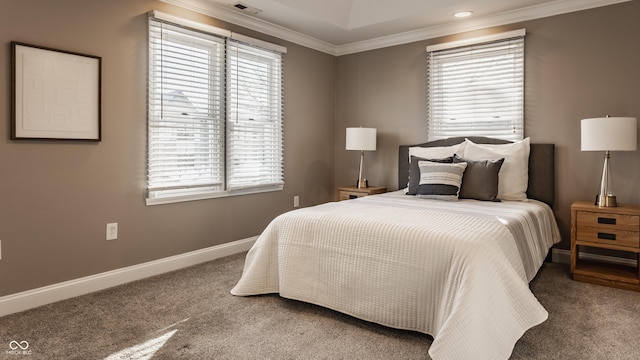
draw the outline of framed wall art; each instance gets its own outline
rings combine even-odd
[[[59,50],[16,42],[11,42],[12,70],[12,97],[13,99],[11,140],[27,139],[80,140],[101,141],[101,57]]]

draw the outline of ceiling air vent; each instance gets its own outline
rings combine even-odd
[[[263,11],[258,9],[242,3],[241,2],[237,2],[237,3],[230,5],[232,7],[245,13],[251,14],[252,15],[256,15]]]

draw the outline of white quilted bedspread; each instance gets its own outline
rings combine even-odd
[[[242,277],[231,293],[241,296],[278,292],[283,297],[320,305],[365,320],[396,328],[414,330],[432,335],[434,340],[428,351],[433,359],[505,359],[509,357],[517,340],[530,328],[546,320],[548,314],[529,289],[528,284],[541,265],[550,247],[559,240],[558,230],[551,208],[537,201],[496,203],[473,201],[449,202],[419,199],[396,192],[294,210],[279,216],[269,224],[247,255]]]

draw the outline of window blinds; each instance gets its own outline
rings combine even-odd
[[[524,35],[501,40],[428,52],[428,140],[433,140],[456,136],[487,136],[509,140],[519,140],[523,138],[524,108]]]
[[[282,188],[283,180],[282,95],[282,53],[276,50],[266,50],[247,43],[175,24],[149,16],[149,79],[148,154],[148,199],[185,197],[189,199],[204,193],[210,194],[199,198],[220,196],[249,189]]]

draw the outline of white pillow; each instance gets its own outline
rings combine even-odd
[[[498,175],[499,178],[497,198],[503,200],[518,200],[522,201],[527,199],[526,193],[528,186],[528,168],[530,148],[530,139],[526,138],[521,141],[507,144],[477,144],[468,139],[465,140],[464,155],[463,157],[472,160],[497,160],[501,158],[505,159]]]
[[[465,146],[465,142],[451,146],[439,147],[409,147],[409,156],[408,160],[410,163],[411,156],[415,156],[427,159],[440,159],[450,157],[457,153],[457,154],[461,156]]]

